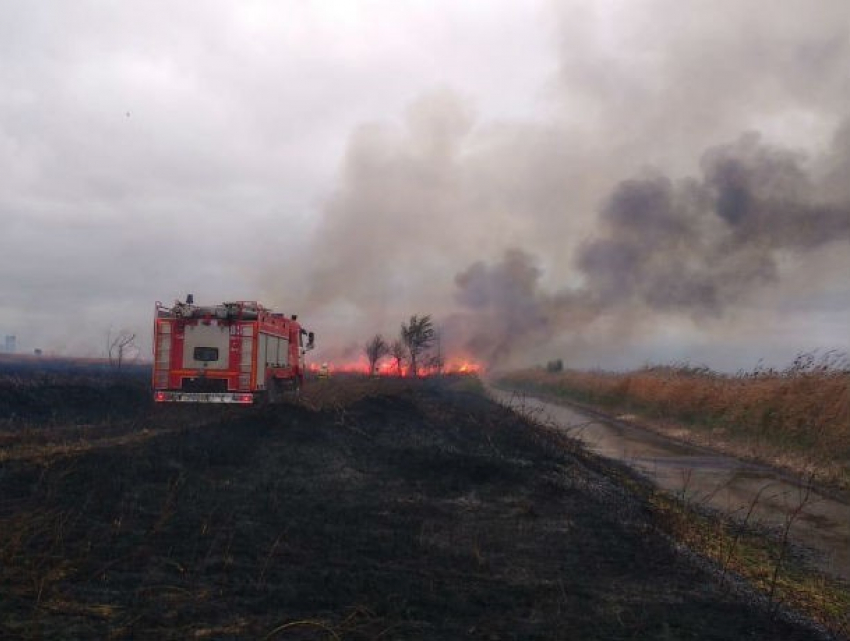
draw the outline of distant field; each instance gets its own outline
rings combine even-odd
[[[77,357],[44,355],[0,353],[0,372],[9,372],[18,373],[30,371],[98,371],[118,371],[106,357]],[[125,372],[130,371],[139,371],[143,370],[150,371],[150,364],[142,361],[131,361],[123,363],[120,370]]]
[[[578,371],[548,372],[542,369],[518,371],[503,375],[499,383],[511,388],[565,399],[619,414],[633,414],[662,428],[685,427],[701,444],[729,446],[733,452],[755,457],[805,473],[815,473],[819,480],[850,489],[850,365],[844,354],[827,354],[822,357],[802,355],[784,370],[760,369],[728,376],[707,369],[688,366],[653,366],[630,372]]]
[[[658,515],[652,499],[625,472],[583,452],[564,435],[535,424],[488,400],[473,376],[421,380],[339,377],[311,383],[300,402],[270,407],[152,406],[145,377],[69,374],[0,377],[0,603],[0,637],[19,639],[615,639],[813,639],[813,629],[800,621],[790,622],[746,592],[731,587],[663,534],[670,513]],[[839,615],[835,630],[846,629]]]

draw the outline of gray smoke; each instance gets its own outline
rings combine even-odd
[[[452,314],[446,324],[449,334],[464,352],[471,354],[484,363],[491,364],[502,362],[525,347],[550,341],[566,327],[579,327],[592,319],[595,310],[592,301],[581,292],[564,292],[549,294],[540,286],[541,272],[534,257],[524,251],[513,249],[506,252],[500,262],[491,266],[479,260],[455,277],[456,292],[455,301],[467,311]]]
[[[612,310],[635,321],[649,313],[720,317],[726,309],[779,280],[782,254],[810,254],[827,245],[850,242],[850,199],[824,200],[820,194],[829,193],[826,183],[836,177],[834,167],[846,167],[850,152],[846,127],[837,135],[832,161],[834,166],[821,183],[806,170],[802,154],[764,144],[756,134],[746,134],[734,143],[709,149],[701,159],[702,178],[674,181],[660,174],[622,181],[604,203],[597,218],[598,231],[576,251],[575,266],[584,277],[582,286],[549,294],[540,287],[541,273],[530,254],[517,250],[509,251],[498,264],[474,263],[456,276],[456,300],[466,311],[453,321],[468,334],[465,347],[488,362],[496,363],[528,345],[551,340],[560,333],[579,332],[600,314]],[[825,281],[840,275],[824,274]]]
[[[831,243],[850,241],[850,200],[828,201],[821,199],[822,190],[805,168],[802,154],[764,144],[756,134],[746,134],[734,143],[710,149],[701,157],[702,180],[684,180],[677,183],[660,176],[626,181],[618,185],[600,212],[601,234],[580,248],[575,262],[586,276],[586,288],[605,305],[624,305],[639,301],[656,310],[720,315],[727,305],[738,303],[755,288],[777,281],[782,253],[807,253]]]
[[[801,309],[804,300],[815,309],[839,308],[850,264],[847,251],[850,188],[850,122],[826,146],[850,100],[846,61],[850,50],[844,1],[824,2],[813,12],[804,0],[790,0],[780,8],[766,0],[722,6],[707,0],[694,4],[659,0],[616,3],[617,20],[591,3],[567,0],[555,6],[553,76],[542,90],[546,103],[529,118],[497,119],[479,115],[466,94],[446,89],[426,93],[396,120],[385,115],[353,132],[311,241],[281,269],[277,256],[265,299],[314,319],[336,354],[354,354],[375,331],[394,338],[400,322],[413,313],[430,313],[437,319],[447,348],[493,363],[516,363],[546,354],[540,345],[603,342],[628,347],[672,322],[719,345],[774,318],[778,309]],[[277,274],[298,276],[281,284]]]
[[[747,133],[734,142],[710,148],[701,155],[699,178],[675,179],[653,170],[616,184],[590,220],[583,223],[585,240],[557,252],[558,239],[574,236],[566,231],[587,218],[574,210],[568,191],[576,185],[567,172],[558,187],[545,173],[530,174],[521,198],[516,196],[516,182],[483,180],[481,175],[505,177],[511,173],[516,141],[505,142],[492,132],[475,134],[472,117],[457,96],[442,91],[415,104],[404,130],[366,126],[354,138],[342,167],[341,186],[328,203],[316,243],[310,246],[312,270],[304,308],[333,309],[340,328],[326,321],[334,335],[333,357],[348,359],[359,354],[361,337],[381,330],[392,339],[401,321],[412,313],[432,313],[440,325],[447,350],[472,356],[491,365],[508,362],[528,348],[578,336],[603,315],[615,315],[619,338],[660,316],[682,316],[699,323],[724,317],[728,309],[781,284],[783,260],[792,255],[804,260],[828,246],[850,241],[850,201],[843,172],[850,164],[850,138],[847,125],[839,129],[829,153],[817,158],[764,142],[758,134]],[[552,149],[543,145],[532,150],[538,160],[551,158]],[[549,260],[549,271],[542,266],[551,251],[566,256],[566,261]],[[502,258],[468,262],[475,253]],[[489,144],[479,154],[468,152],[483,140]],[[842,277],[839,272],[819,276],[824,282]],[[574,171],[568,158],[562,166]],[[847,268],[846,259],[835,268]]]

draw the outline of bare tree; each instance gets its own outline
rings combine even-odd
[[[125,359],[132,355],[134,358],[138,356],[138,348],[135,343],[136,334],[130,332],[126,330],[122,330],[113,337],[111,328],[107,335],[107,353],[110,366],[120,369]]]
[[[365,346],[364,351],[369,361],[369,371],[370,375],[374,375],[377,362],[382,358],[390,353],[390,349],[386,342],[380,334],[376,334]]]
[[[418,376],[418,365],[417,363],[419,356],[429,348],[435,339],[435,332],[430,315],[425,315],[421,317],[414,315],[410,317],[409,324],[402,323],[401,330],[401,338],[408,350],[410,357],[410,361],[411,371],[414,376]]]
[[[402,364],[406,356],[407,351],[404,342],[400,339],[396,339],[391,345],[389,354],[395,361],[398,376],[402,376]]]

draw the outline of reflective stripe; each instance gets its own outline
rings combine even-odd
[[[207,403],[223,403],[252,404],[254,401],[254,396],[250,393],[231,392],[225,393],[201,393],[177,392],[158,390],[153,397],[156,402],[184,402]]]

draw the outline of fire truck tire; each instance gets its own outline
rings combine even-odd
[[[266,391],[264,395],[266,404],[278,404],[281,400],[281,396],[280,381],[276,379],[267,380]]]
[[[302,387],[300,378],[296,378],[283,380],[281,379],[268,379],[266,386],[266,391],[260,396],[260,404],[267,405],[284,403],[290,400],[300,398],[301,388]]]

